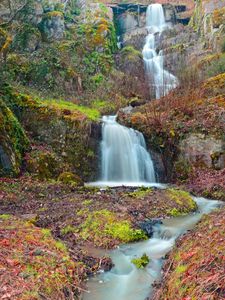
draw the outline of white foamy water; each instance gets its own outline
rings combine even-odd
[[[164,13],[163,9],[161,4],[152,4],[148,6],[146,16],[146,26],[148,30],[149,34],[146,38],[146,41],[142,52],[144,61],[146,75],[149,82],[150,89],[154,91],[155,96],[157,99],[167,94],[170,90],[174,88],[178,85],[178,81],[176,77],[168,71],[164,69],[164,61],[163,52],[161,51],[157,53],[156,41],[156,37],[160,35],[167,27],[165,20]]]
[[[155,183],[156,179],[153,164],[150,155],[146,149],[145,141],[143,136],[140,132],[121,125],[116,121],[116,116],[103,116],[101,151],[101,181],[106,183],[107,186],[124,185]]]

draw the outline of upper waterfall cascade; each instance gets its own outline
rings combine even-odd
[[[161,4],[152,4],[148,6],[146,16],[146,26],[148,30],[149,34],[147,35],[145,44],[142,52],[144,61],[146,75],[148,80],[150,89],[152,89],[157,99],[167,94],[170,90],[174,88],[178,85],[178,81],[176,77],[169,72],[164,69],[164,59],[162,49],[158,54],[156,48],[156,36],[159,36],[167,27],[165,20],[163,8]]]
[[[139,132],[121,125],[116,122],[116,116],[103,116],[102,140],[101,145],[102,169],[102,180],[106,182],[134,183],[145,182],[155,182],[155,176],[153,164],[150,155],[147,151],[145,141],[143,135]]]

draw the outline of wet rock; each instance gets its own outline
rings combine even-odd
[[[147,30],[144,26],[143,28],[137,28],[131,31],[127,32],[123,35],[122,44],[124,47],[128,45],[132,45],[134,47],[139,50],[142,50],[143,47],[145,42],[145,39],[147,35]]]
[[[140,228],[141,229],[146,233],[148,237],[152,237],[152,236],[154,232],[154,226],[157,225],[162,224],[162,221],[157,219],[151,219],[153,220],[149,220],[142,222],[141,221],[138,225]]]
[[[104,257],[100,260],[100,264],[99,265],[100,269],[104,270],[105,271],[110,271],[114,265],[111,258],[109,257]]]

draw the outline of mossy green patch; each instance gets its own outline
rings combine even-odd
[[[183,204],[184,206],[186,205],[188,206],[190,210],[192,210],[196,209],[197,206],[195,201],[194,201],[192,197],[188,192],[178,189],[168,189],[166,192],[170,199],[174,200],[176,203],[182,206]]]
[[[150,188],[140,187],[140,188],[133,192],[128,193],[127,195],[134,198],[144,198],[145,196],[149,196],[152,192],[153,190]]]
[[[11,215],[5,214],[0,214],[0,220],[6,220],[10,219]]]
[[[138,58],[142,58],[142,53],[136,49],[132,46],[128,46],[124,47],[121,51],[121,53],[125,56],[126,56],[127,59],[132,60],[136,60]]]
[[[73,233],[77,231],[77,228],[73,227],[75,226],[68,225],[64,227],[60,230],[60,233],[63,235],[65,235],[69,233]]]
[[[80,234],[84,240],[85,239],[92,240],[96,244],[106,244],[110,243],[110,239],[118,240],[126,243],[143,239],[147,239],[147,237],[143,231],[138,229],[133,229],[129,221],[127,220],[119,221],[115,213],[105,209],[98,211],[90,212],[85,219],[83,223],[80,227]],[[85,211],[80,212],[80,215],[87,214],[87,210],[83,210]]]
[[[21,125],[13,113],[5,104],[0,97],[0,142],[1,146],[0,167],[0,175],[19,174],[20,166],[22,162],[23,156],[29,145],[29,141]]]
[[[139,258],[134,258],[130,261],[139,269],[141,269],[146,267],[150,261],[149,257],[145,254],[144,254]]]
[[[71,102],[67,101],[51,99],[50,101],[49,99],[47,100],[42,102],[42,105],[45,105],[49,107],[50,108],[52,107],[53,109],[60,110],[68,110],[72,112],[80,112],[87,116],[90,119],[94,121],[98,120],[100,118],[100,114],[98,110],[94,108],[84,107],[86,106],[77,105]]]

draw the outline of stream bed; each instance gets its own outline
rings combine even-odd
[[[163,220],[163,224],[158,224],[154,226],[154,232],[153,237],[148,240],[130,244],[122,245],[116,249],[108,252],[107,254],[113,259],[114,267],[108,272],[101,272],[87,281],[87,286],[88,292],[83,293],[82,300],[135,300],[143,300],[150,296],[152,292],[152,283],[156,280],[160,280],[163,262],[165,256],[173,247],[177,238],[188,230],[192,229],[201,218],[203,214],[206,214],[223,205],[220,201],[210,200],[203,198],[194,198],[198,206],[198,212],[187,216],[177,217]],[[150,261],[146,268],[142,269],[137,269],[135,265],[130,261],[134,258],[140,257],[144,254],[148,254]]]

